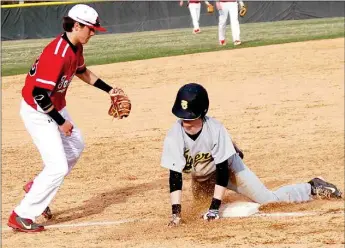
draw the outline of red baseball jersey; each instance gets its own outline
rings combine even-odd
[[[35,86],[42,88],[47,89],[53,104],[58,111],[62,109],[66,106],[66,100],[65,98],[68,87],[74,76],[77,71],[81,71],[85,69],[85,66],[83,54],[83,47],[80,43],[75,47],[68,39],[66,33],[64,33],[57,37],[50,43],[46,46],[40,56],[38,57],[27,75],[25,84],[22,90],[22,95],[25,101],[36,110],[43,111],[37,104],[32,95],[32,92]]]

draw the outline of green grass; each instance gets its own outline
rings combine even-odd
[[[235,48],[228,42],[228,45],[224,47],[218,45],[218,27],[204,27],[201,34],[195,35],[191,33],[192,29],[180,29],[156,31],[121,34],[112,34],[100,35],[93,37],[85,47],[84,51],[84,55],[86,59],[87,65],[94,65],[145,59],[168,56],[232,49],[237,49],[249,47],[321,39],[329,39],[333,38],[344,37],[344,18],[332,18],[274,22],[241,24],[241,37],[244,44]],[[38,40],[31,40],[9,41],[2,42],[2,76],[14,75],[18,74],[27,73],[31,65],[47,43],[53,39],[40,39]],[[227,30],[228,41],[230,41],[231,34],[229,24]]]

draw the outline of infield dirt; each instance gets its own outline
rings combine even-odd
[[[262,212],[307,212],[320,211],[321,215],[313,216],[277,218],[249,218],[223,219],[209,224],[201,220],[199,215],[208,208],[209,200],[196,204],[193,200],[190,190],[190,177],[184,174],[182,209],[186,224],[173,230],[167,227],[171,209],[169,200],[168,171],[159,166],[164,136],[176,118],[170,112],[177,91],[184,83],[199,82],[208,89],[210,100],[209,115],[221,121],[244,152],[244,161],[270,189],[275,189],[282,185],[303,182],[320,175],[344,190],[344,38],[340,39],[315,41],[178,56],[89,67],[106,82],[123,88],[132,100],[132,112],[129,118],[120,121],[111,119],[107,114],[110,102],[107,95],[75,78],[67,94],[68,109],[75,123],[82,131],[86,145],[83,155],[71,174],[67,176],[51,206],[55,218],[45,224],[63,224],[134,219],[139,221],[117,225],[62,228],[53,228],[39,234],[31,235],[2,230],[2,247],[66,247],[70,248],[99,247],[253,247],[344,247],[344,213],[344,204],[343,200],[322,201],[318,200],[301,204],[273,204],[262,208]],[[6,227],[8,215],[24,195],[22,186],[42,169],[40,157],[19,116],[19,104],[25,75],[2,78],[2,227]],[[228,191],[224,203],[244,198]]]

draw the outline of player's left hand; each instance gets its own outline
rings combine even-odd
[[[170,227],[175,227],[181,225],[182,223],[181,215],[179,214],[174,214],[173,213],[172,218],[168,225]]]
[[[131,109],[131,102],[126,94],[125,94],[123,90],[119,88],[113,88],[109,93],[111,100],[111,105],[108,111],[109,115],[115,118],[121,119],[129,116]]]
[[[213,209],[209,209],[207,213],[206,213],[202,216],[204,220],[210,221],[219,219],[219,210]]]

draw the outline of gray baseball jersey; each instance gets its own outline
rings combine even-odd
[[[205,181],[216,171],[216,164],[222,163],[236,153],[230,135],[223,125],[218,121],[210,117],[206,116],[201,133],[195,141],[190,138],[185,132],[182,126],[182,120],[178,120],[169,131],[165,139],[161,161],[162,167],[178,172],[182,172],[185,169],[190,169],[193,178],[198,181]]]
[[[195,141],[186,134],[182,126],[182,121],[178,120],[169,131],[165,139],[161,163],[162,167],[178,172],[181,172],[186,169],[191,171],[193,179],[198,182],[202,182],[212,177],[216,170],[216,165],[228,160],[229,167],[236,178],[235,183],[230,180],[227,188],[244,195],[252,200],[261,204],[272,202],[301,202],[311,200],[311,185],[308,183],[303,183],[283,186],[274,191],[269,190],[261,181],[243,162],[241,158],[237,155],[229,134],[223,125],[218,121],[209,117],[205,117],[203,128],[197,139]]]

